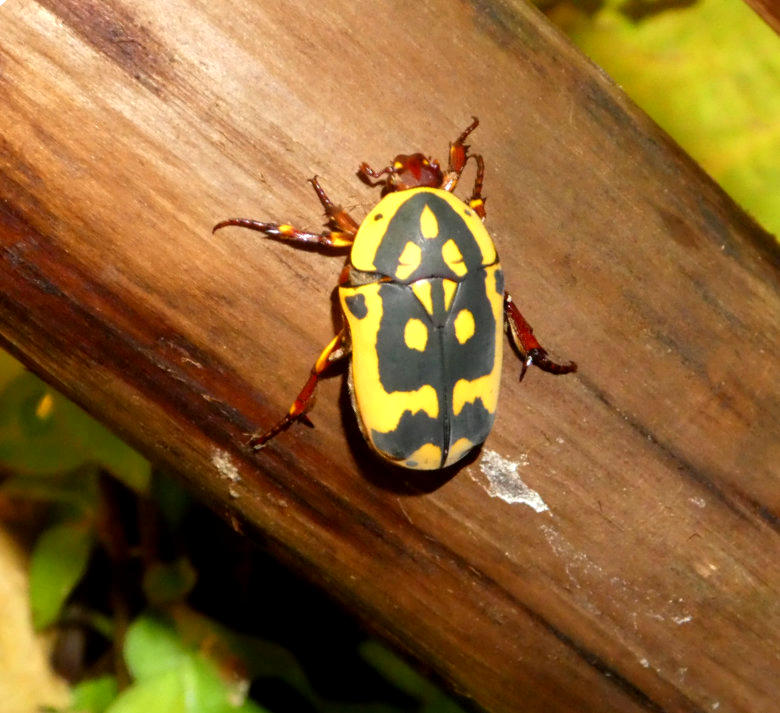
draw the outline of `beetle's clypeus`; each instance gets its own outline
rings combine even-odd
[[[318,379],[329,364],[350,354],[349,391],[362,433],[373,450],[395,464],[409,468],[431,470],[452,465],[485,440],[493,424],[499,388],[504,328],[523,358],[521,374],[532,364],[555,375],[575,371],[575,363],[558,364],[550,360],[504,287],[504,278],[493,241],[483,226],[485,198],[481,195],[485,165],[480,155],[470,154],[464,142],[479,123],[476,118],[450,146],[447,173],[443,172],[438,162],[421,154],[400,155],[379,172],[362,163],[358,174],[367,184],[383,186],[383,197],[360,224],[327,197],[316,177],[310,180],[326,212],[328,229],[320,233],[301,231],[288,224],[267,223],[249,219],[229,219],[216,224],[215,230],[231,225],[249,228],[296,245],[314,245],[351,251],[339,281],[339,298],[346,324],[320,354],[308,379],[286,416],[271,429],[251,440],[257,450],[296,419],[312,425],[305,414],[311,404]],[[466,204],[452,194],[469,159],[474,161],[478,171],[470,198]]]

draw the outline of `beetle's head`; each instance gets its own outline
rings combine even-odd
[[[390,165],[377,172],[365,163],[361,164],[358,175],[361,179],[372,186],[383,185],[383,193],[406,190],[413,188],[424,187],[440,188],[444,180],[444,176],[438,161],[425,156],[419,153],[408,155],[397,155]]]

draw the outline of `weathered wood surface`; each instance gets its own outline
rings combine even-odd
[[[0,342],[155,460],[180,472],[195,490],[333,593],[370,625],[449,681],[457,691],[493,712],[776,711],[778,654],[777,295],[775,245],[684,154],[534,10],[518,2],[277,3],[240,1],[11,0],[0,8]],[[241,448],[244,433],[269,425],[285,410],[333,329],[331,294],[341,260],[292,249],[235,229],[210,236],[213,222],[235,214],[318,226],[320,209],[305,179],[317,173],[330,193],[360,215],[377,197],[353,177],[361,159],[379,166],[398,152],[421,150],[440,156],[473,113],[483,121],[471,144],[487,157],[488,225],[499,246],[510,289],[549,349],[580,364],[578,375],[557,378],[534,371],[518,385],[516,360],[507,356],[497,425],[485,448],[519,464],[517,475],[547,503],[546,512],[490,495],[478,458],[445,482],[403,477],[377,463],[362,445],[337,377],[323,383],[313,415],[317,429],[293,428],[255,457]]]
[[[763,18],[765,22],[777,32],[780,32],[780,4],[775,0],[746,0],[747,4],[751,6],[757,14]]]

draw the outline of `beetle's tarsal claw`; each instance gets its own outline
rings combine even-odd
[[[529,351],[529,358],[534,365],[546,372],[558,375],[573,372],[577,370],[577,364],[572,361],[562,364],[558,364],[550,359],[546,351],[542,348],[536,348]]]
[[[522,381],[526,373],[528,368],[533,362],[533,357],[529,354],[526,358],[522,363],[522,367],[519,376],[518,381]]]

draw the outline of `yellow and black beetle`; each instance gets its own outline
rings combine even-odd
[[[386,460],[408,468],[430,470],[452,465],[485,440],[493,424],[499,388],[504,326],[523,359],[521,380],[529,364],[556,375],[575,371],[575,363],[558,364],[550,360],[504,287],[504,279],[494,244],[483,225],[485,199],[481,196],[485,163],[480,155],[470,154],[464,142],[479,123],[476,118],[450,146],[448,171],[444,173],[437,161],[420,154],[398,155],[390,165],[376,172],[364,162],[357,173],[367,184],[383,186],[383,197],[360,224],[327,197],[316,177],[310,180],[326,212],[328,229],[318,234],[299,230],[288,224],[265,223],[249,219],[229,219],[216,224],[214,230],[230,225],[249,228],[294,244],[349,249],[350,254],[339,281],[339,299],[347,323],[322,352],[287,415],[276,426],[251,440],[256,450],[297,419],[312,425],[305,413],[312,403],[317,380],[330,363],[351,354],[349,390],[360,427],[369,445]],[[468,205],[452,194],[469,159],[476,162],[477,174]]]

